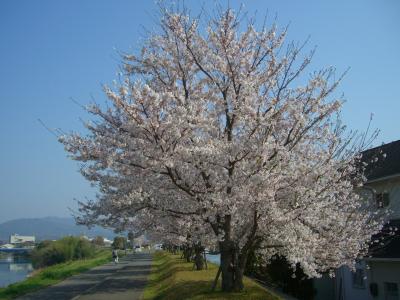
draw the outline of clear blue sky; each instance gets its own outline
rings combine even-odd
[[[118,59],[117,50],[128,51],[137,49],[140,45],[143,31],[142,26],[152,29],[155,6],[153,1],[46,0],[40,1],[3,0],[0,5],[0,222],[19,217],[69,216],[68,207],[76,207],[74,198],[82,199],[94,196],[94,191],[78,172],[78,163],[68,160],[62,147],[51,134],[38,123],[37,118],[42,119],[49,127],[67,130],[78,130],[82,129],[79,119],[89,117],[70,98],[84,104],[89,103],[92,96],[101,103],[105,101],[100,88],[102,83],[109,83],[116,78]],[[347,100],[343,113],[345,122],[353,129],[365,129],[371,112],[375,115],[373,125],[382,131],[377,143],[388,142],[400,139],[400,98],[398,94],[400,85],[400,0],[353,0],[319,1],[278,0],[230,1],[231,6],[236,8],[241,1],[250,12],[257,10],[261,18],[268,9],[270,15],[278,15],[278,23],[283,26],[290,22],[289,38],[302,41],[311,35],[310,46],[317,45],[317,53],[313,64],[314,68],[333,65],[340,71],[352,67],[338,91],[344,93]],[[186,0],[186,5],[196,11],[201,1]],[[210,8],[215,1],[204,1]]]

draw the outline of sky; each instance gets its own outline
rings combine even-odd
[[[78,163],[69,159],[55,137],[40,124],[39,119],[50,128],[60,128],[65,131],[82,131],[82,121],[90,118],[76,102],[86,105],[94,100],[100,103],[106,102],[101,87],[117,78],[119,62],[119,52],[136,52],[143,41],[145,29],[155,29],[157,6],[155,1],[113,0],[44,0],[40,1],[2,0],[0,7],[0,222],[22,217],[67,216],[72,215],[70,209],[76,209],[76,201],[94,197],[96,190],[80,175]],[[398,93],[400,85],[400,0],[353,0],[319,1],[277,0],[273,1],[257,0],[229,0],[230,7],[237,9],[242,2],[251,15],[256,12],[260,21],[267,12],[270,19],[276,18],[279,26],[289,25],[289,40],[302,41],[310,37],[309,48],[316,46],[317,51],[308,73],[323,67],[336,66],[338,74],[350,68],[338,90],[347,99],[342,112],[344,122],[352,129],[365,130],[371,114],[375,115],[371,126],[381,131],[376,144],[385,143],[400,139],[400,97]],[[195,13],[203,6],[208,10],[215,8],[216,1],[185,0],[185,5]],[[224,7],[229,1],[219,1]]]

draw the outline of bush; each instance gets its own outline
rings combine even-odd
[[[85,239],[77,237],[66,237],[56,241],[45,241],[39,244],[37,248],[32,251],[32,260],[35,267],[36,268],[48,266],[73,260],[89,258],[93,257],[95,253],[95,248],[90,242]]]
[[[104,246],[104,238],[102,236],[99,236],[95,237],[92,241],[93,244],[97,246]]]
[[[292,268],[284,257],[276,257],[267,264],[253,252],[249,256],[245,271],[246,275],[255,277],[263,281],[277,285],[282,288],[283,292],[287,293],[301,300],[306,300],[313,299],[315,292],[313,286],[312,280],[307,278],[299,264],[296,266],[295,277],[292,277],[293,273],[293,269]]]
[[[299,264],[297,264],[295,273],[295,277],[292,277],[294,271],[285,258],[279,257],[271,261],[271,262],[267,267],[267,272],[272,281],[276,283],[282,287],[283,291],[301,300],[306,300],[314,298],[315,293],[312,280],[307,278]]]
[[[112,246],[115,249],[119,249],[123,250],[126,249],[127,244],[127,240],[126,238],[121,236],[117,236],[116,238],[115,236]]]

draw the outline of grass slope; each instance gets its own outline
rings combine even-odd
[[[208,262],[208,270],[198,271],[192,270],[193,264],[184,262],[178,255],[173,255],[163,252],[156,252],[153,256],[153,260],[152,271],[149,277],[149,281],[144,292],[144,300],[153,299],[168,299],[172,300],[181,299],[186,299],[190,300],[199,299],[236,299],[234,300],[247,299],[280,300],[280,298],[248,278],[244,279],[245,291],[238,293],[226,293],[220,292],[220,283],[215,292],[211,292],[211,287],[219,267]]]
[[[68,262],[51,266],[38,271],[37,273],[23,281],[12,284],[5,288],[0,288],[0,299],[11,299],[36,290],[55,284],[68,277],[88,270],[96,266],[98,266],[108,262],[111,260],[111,254],[109,250],[100,250],[94,258],[83,260],[70,261]]]

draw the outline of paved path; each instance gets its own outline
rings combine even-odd
[[[109,263],[92,269],[86,272],[71,277],[55,285],[16,299],[21,300],[65,300],[69,299],[78,300],[101,300],[105,299],[114,300],[122,300],[126,299],[133,300],[141,298],[151,267],[151,255],[147,253],[138,253],[128,255],[120,260],[119,264]]]

